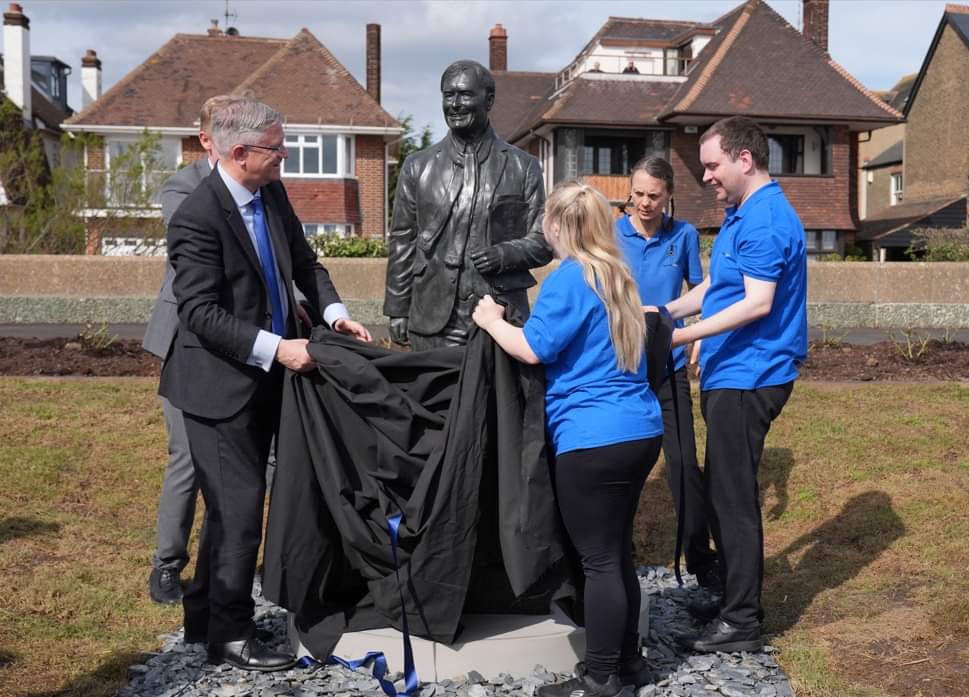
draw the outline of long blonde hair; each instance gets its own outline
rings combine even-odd
[[[584,280],[605,305],[611,338],[620,371],[638,372],[645,348],[645,323],[638,289],[629,269],[622,259],[613,230],[613,220],[608,202],[603,195],[592,187],[573,181],[558,184],[548,198],[544,212],[549,222],[559,225],[559,240],[563,252],[574,259],[582,268]]]

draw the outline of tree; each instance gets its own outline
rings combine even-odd
[[[389,196],[388,217],[392,220],[398,177],[401,168],[408,155],[424,149],[432,145],[433,136],[430,124],[425,124],[418,133],[414,129],[412,115],[402,115],[398,117],[405,131],[400,142],[397,160],[391,170],[388,185]]]
[[[912,231],[913,240],[906,252],[913,260],[933,262],[962,262],[969,261],[969,227],[962,228],[923,228]]]

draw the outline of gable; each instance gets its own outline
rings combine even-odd
[[[969,6],[959,5],[947,5],[913,86],[905,106],[904,113],[907,118],[934,59],[939,46],[943,39],[951,35],[953,39],[957,37],[961,42],[961,46],[969,57]]]

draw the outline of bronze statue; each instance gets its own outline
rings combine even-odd
[[[438,143],[406,158],[399,177],[388,244],[388,259],[384,314],[390,318],[390,336],[395,343],[410,343],[415,350],[465,344],[471,327],[471,312],[480,297],[489,293],[504,303],[523,321],[528,315],[527,289],[536,283],[528,269],[545,265],[553,257],[540,229],[545,195],[539,160],[497,137],[487,116],[495,101],[495,82],[490,72],[476,61],[453,62],[441,77],[442,107],[450,132]]]

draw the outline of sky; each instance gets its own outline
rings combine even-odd
[[[498,22],[508,31],[508,66],[510,70],[557,71],[569,63],[609,16],[711,21],[740,4],[741,0],[643,0],[639,2],[512,0],[229,0],[230,23],[244,36],[290,38],[305,26],[365,85],[365,25],[371,21],[382,25],[382,104],[393,116],[412,115],[417,126],[429,124],[438,137],[446,130],[440,110],[439,77],[444,68],[454,60],[469,58],[488,66],[488,30]],[[72,108],[80,109],[80,58],[89,47],[95,49],[102,62],[104,92],[147,58],[176,33],[204,34],[213,18],[225,27],[226,0],[18,0],[29,18],[32,54],[55,55],[73,68],[67,95]],[[878,90],[889,89],[901,76],[918,71],[944,10],[946,0],[830,0],[829,53],[866,87]],[[801,28],[801,0],[767,0],[769,5],[796,28]]]

